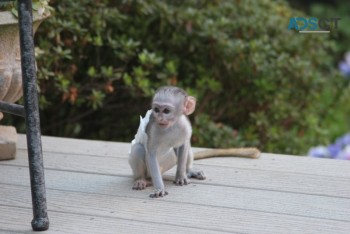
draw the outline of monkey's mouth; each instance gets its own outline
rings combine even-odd
[[[158,124],[161,128],[165,128],[168,127],[169,124],[167,123],[158,123]]]

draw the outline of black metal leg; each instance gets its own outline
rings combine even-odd
[[[49,222],[47,212],[46,195],[44,174],[42,148],[41,142],[40,119],[39,115],[38,98],[36,79],[34,45],[33,37],[32,2],[31,0],[18,0],[19,25],[20,31],[21,63],[22,71],[25,114],[27,134],[27,140],[29,163],[32,196],[33,212],[32,228],[36,231],[40,231],[47,230],[49,226]]]

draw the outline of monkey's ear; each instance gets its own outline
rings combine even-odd
[[[195,109],[196,103],[196,98],[192,96],[188,96],[185,101],[184,106],[184,113],[185,115],[189,115],[193,113]]]

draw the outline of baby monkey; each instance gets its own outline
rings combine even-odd
[[[260,156],[260,151],[255,148],[229,149],[216,149],[199,152],[194,155],[191,149],[190,141],[192,133],[192,128],[189,120],[187,116],[194,112],[196,104],[196,99],[188,94],[181,88],[170,86],[166,86],[158,89],[152,100],[152,109],[147,112],[145,117],[140,119],[140,125],[132,144],[129,157],[129,163],[132,169],[135,181],[133,187],[136,190],[143,190],[152,183],[147,179],[151,178],[155,191],[149,196],[153,198],[162,197],[168,194],[164,187],[162,174],[177,165],[176,174],[174,184],[182,186],[190,183],[189,178],[195,178],[201,180],[206,178],[203,172],[198,170],[193,170],[193,160],[217,156],[234,156],[256,158]]]

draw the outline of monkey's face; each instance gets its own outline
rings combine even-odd
[[[170,104],[158,103],[153,103],[152,108],[153,115],[155,118],[157,125],[163,129],[166,129],[174,125],[179,115],[176,111],[176,107]]]

